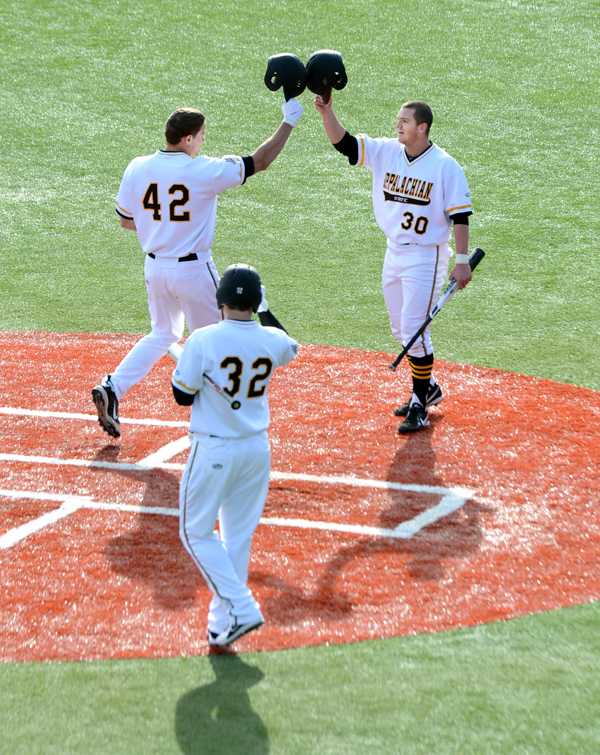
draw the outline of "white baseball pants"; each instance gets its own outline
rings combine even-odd
[[[180,262],[176,259],[152,258],[146,255],[144,270],[152,332],[138,341],[121,362],[111,376],[117,398],[121,399],[133,385],[137,384],[166,353],[171,345],[182,338],[186,321],[190,332],[198,328],[218,322],[221,318],[216,302],[216,290],[219,280],[219,275],[211,258],[201,260]]]
[[[402,344],[406,343],[422,325],[438,298],[447,275],[450,252],[448,245],[422,245],[408,244],[392,249],[388,246],[384,261],[382,273],[382,287],[393,336]],[[433,353],[433,349],[429,327],[408,351],[411,356],[424,356]]]
[[[268,491],[270,464],[270,452],[268,434],[264,432],[249,437],[228,439],[192,434],[192,445],[180,488],[180,536],[184,546],[203,576],[213,594],[208,617],[208,629],[216,634],[226,630],[232,621],[246,623],[262,618],[259,605],[247,584],[251,541],[262,514]],[[219,520],[219,532],[213,531],[217,516]]]

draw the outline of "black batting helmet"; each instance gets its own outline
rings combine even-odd
[[[224,305],[239,310],[251,310],[256,313],[262,297],[260,276],[254,267],[246,264],[238,263],[228,267],[221,278],[216,293],[217,304],[220,309]]]
[[[264,79],[266,86],[272,91],[277,91],[282,85],[286,101],[293,97],[299,96],[304,90],[306,86],[306,70],[304,65],[300,59],[295,55],[290,53],[282,53],[268,57],[267,68]]]
[[[348,80],[341,54],[338,51],[325,49],[314,52],[310,57],[306,66],[306,86],[314,93],[323,96],[328,99],[329,93],[332,87],[338,90],[342,89],[347,85]]]

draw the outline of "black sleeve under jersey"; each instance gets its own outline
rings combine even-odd
[[[451,219],[455,225],[469,225],[469,217],[472,213],[470,211],[468,212],[457,213],[451,216]]]
[[[172,385],[173,394],[177,405],[188,406],[192,405],[196,394],[190,394],[180,390],[176,386]]]
[[[348,132],[346,131],[342,139],[333,145],[337,151],[347,156],[348,160],[351,165],[356,165],[358,161],[358,140]]]
[[[270,310],[266,310],[268,311],[258,313],[259,320],[262,326],[266,326],[275,327],[280,329],[287,333],[287,331]]]
[[[243,183],[251,176],[255,174],[255,168],[254,161],[252,156],[243,156],[242,160],[244,164],[245,171],[245,175]]]

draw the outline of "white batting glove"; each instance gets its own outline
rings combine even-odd
[[[283,121],[293,127],[295,127],[300,119],[304,111],[303,107],[297,99],[292,98],[282,104]]]
[[[261,300],[257,310],[258,313],[265,312],[269,310],[269,306],[266,297],[266,287],[263,285],[261,285]]]

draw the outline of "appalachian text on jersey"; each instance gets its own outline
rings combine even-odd
[[[431,202],[430,197],[433,187],[433,183],[425,180],[408,176],[403,176],[389,172],[385,174],[383,186],[383,191],[386,201],[393,201],[421,205],[427,205]]]

